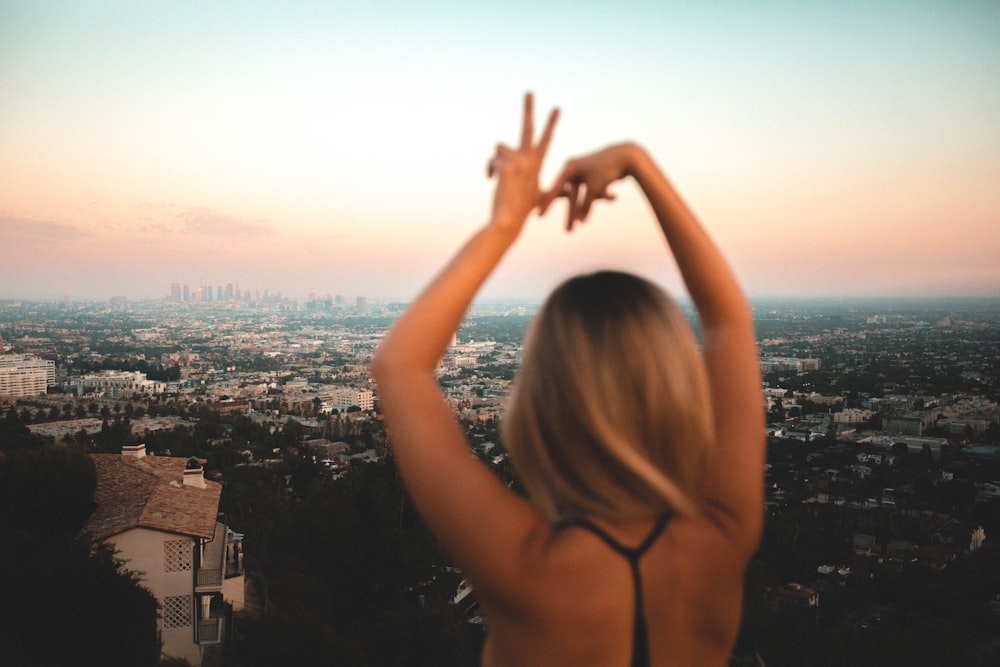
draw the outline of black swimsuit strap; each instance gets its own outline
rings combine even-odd
[[[669,519],[669,516],[661,516],[656,521],[650,532],[640,545],[636,547],[627,547],[623,545],[605,531],[586,519],[580,518],[569,519],[560,523],[560,527],[576,525],[585,528],[600,538],[613,549],[622,555],[631,562],[636,562],[644,554],[663,531]]]
[[[559,528],[574,525],[587,529],[628,560],[630,565],[635,593],[634,622],[632,667],[646,667],[649,663],[648,633],[645,619],[639,559],[650,547],[663,531],[670,516],[659,517],[650,532],[638,547],[626,547],[612,537],[607,532],[585,519],[577,518],[560,522]]]

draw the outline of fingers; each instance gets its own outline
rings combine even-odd
[[[555,126],[559,116],[559,108],[554,108],[550,113],[544,130],[542,136],[539,141],[538,148],[542,155],[545,155],[553,135]]]
[[[588,217],[593,204],[595,200],[598,196],[595,190],[591,188],[586,188],[584,199],[579,211],[579,220],[582,222]]]
[[[488,178],[492,178],[496,174],[497,174],[505,159],[509,157],[515,151],[504,144],[497,144],[496,150],[494,156],[487,162],[487,174]]]
[[[543,193],[539,200],[539,215],[544,215],[553,201],[560,198],[567,198],[567,211],[566,230],[570,232],[577,222],[584,223],[589,216],[596,201],[601,200],[614,201],[617,196],[606,187],[602,188],[595,188],[584,182],[570,177],[565,168],[551,188]]]
[[[533,95],[530,92],[525,94],[524,105],[524,113],[520,145],[520,149],[524,151],[530,150],[534,145]],[[554,128],[559,115],[559,108],[554,108],[550,113],[541,137],[537,145],[537,149],[544,155],[546,153],[554,132]]]
[[[567,232],[572,231],[574,223],[578,219],[578,202],[580,185],[577,183],[567,183],[564,187],[564,191],[568,201],[566,229]]]
[[[524,103],[524,114],[522,128],[521,142],[520,146],[521,150],[527,150],[531,148],[534,136],[533,117],[533,96],[530,92],[525,94]]]
[[[561,173],[550,189],[544,192],[540,198],[539,205],[539,214],[544,215],[553,201],[557,198],[564,195],[563,189],[567,181]]]

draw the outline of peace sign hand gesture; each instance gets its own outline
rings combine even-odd
[[[533,97],[529,92],[524,98],[524,115],[520,145],[517,149],[499,143],[487,168],[489,178],[496,176],[498,180],[493,202],[491,225],[516,235],[520,232],[529,214],[540,204],[541,194],[538,182],[541,165],[550,143],[559,113],[558,109],[552,109],[539,142],[534,144]]]

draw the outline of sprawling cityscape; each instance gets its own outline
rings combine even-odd
[[[745,572],[739,635],[735,640],[738,577],[690,600],[647,577],[647,609],[679,600],[669,636],[725,645],[713,667],[1000,666],[1000,2],[0,2],[0,667],[468,667],[504,641],[500,614],[486,619],[486,580],[456,568],[425,528],[396,463],[404,459],[383,422],[391,385],[368,374],[373,352],[419,289],[496,209],[495,156],[530,141],[556,109],[555,129],[539,152],[538,189],[552,189],[580,158],[625,141],[643,147],[718,245],[752,302],[762,387],[742,383],[738,405],[711,405],[737,422],[758,404],[766,417],[764,532]],[[624,177],[598,197],[580,225],[561,197],[532,217],[482,288],[435,372],[473,455],[515,493],[524,493],[500,429],[529,323],[545,295],[569,277],[607,268],[627,270],[682,295],[685,283],[637,181]],[[568,633],[565,611],[622,601],[601,576],[534,578],[532,568],[512,572],[503,593],[526,594],[560,611],[520,616],[551,650],[566,636],[622,643],[619,609]],[[679,580],[678,553],[714,576],[709,559],[663,545],[664,560],[643,566],[672,585]],[[651,628],[650,663],[683,663],[683,647]],[[489,540],[504,511],[477,512],[475,529]],[[725,606],[727,632],[694,621]],[[449,466],[424,466],[470,488]],[[449,495],[441,506],[459,513],[469,508]],[[717,456],[717,479],[738,468]],[[534,122],[523,122],[526,94],[531,94]]]
[[[152,613],[143,631],[173,664],[230,665],[298,664],[475,665],[484,630],[473,592],[424,530],[397,477],[367,366],[374,349],[403,304],[315,294],[296,300],[263,291],[175,284],[160,301],[0,301],[0,395],[5,413],[0,425],[0,495],[9,544],[24,548],[4,550],[5,605],[28,609],[40,599],[55,607],[66,593],[40,581],[20,586],[41,545],[51,545],[45,511],[76,515],[68,529],[116,544],[115,576],[143,583],[152,596],[115,599],[114,606],[131,605],[125,624]],[[735,665],[988,665],[1000,656],[1000,303],[990,299],[826,300],[754,301],[769,439],[765,536],[746,577],[743,628],[731,662]],[[439,381],[476,454],[512,487],[519,488],[497,430],[520,353],[522,334],[537,304],[496,302],[474,306],[439,367]],[[65,487],[74,467],[50,454],[33,468],[26,453],[55,449],[95,461],[96,471],[88,507],[68,510],[69,492],[41,498],[55,467]],[[45,653],[23,621],[6,625],[5,647],[13,661]],[[161,544],[170,575],[150,577],[146,540]],[[124,484],[142,471],[161,485]],[[12,480],[28,471],[40,477],[29,484]],[[148,507],[133,515],[136,498]],[[182,540],[195,544],[193,561]]]

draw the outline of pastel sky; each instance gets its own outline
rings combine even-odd
[[[1000,2],[615,2],[317,2],[74,1],[0,0],[0,298],[161,298],[173,282],[263,288],[297,298],[316,292],[409,300],[466,236],[486,219],[492,190],[484,167],[497,142],[517,139],[522,94],[534,90],[539,115],[557,104],[563,112],[543,175],[550,180],[566,158],[623,139],[637,140],[652,152],[730,258],[752,296],[1000,295]],[[562,231],[562,204],[530,226],[483,295],[538,297],[567,275],[604,266],[632,269],[674,288],[678,279],[644,204],[631,184],[618,185],[619,202],[603,206],[586,226],[569,236]]]

